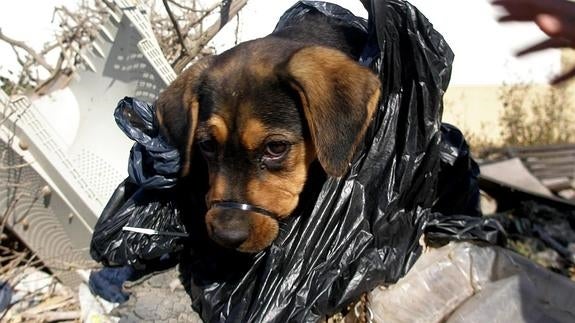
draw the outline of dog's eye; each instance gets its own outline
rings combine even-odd
[[[268,142],[265,147],[265,155],[266,157],[275,159],[283,157],[287,152],[289,147],[289,143],[284,141],[271,141],[273,142]]]
[[[199,148],[203,154],[207,157],[211,157],[216,154],[217,148],[217,143],[215,140],[211,139],[207,139],[207,140],[200,141],[198,144]]]

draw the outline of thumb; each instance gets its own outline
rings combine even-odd
[[[552,37],[561,37],[566,38],[573,43],[575,43],[575,20],[570,21],[559,19],[557,16],[548,14],[540,14],[535,17],[535,22],[543,32]]]

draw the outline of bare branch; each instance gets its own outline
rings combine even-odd
[[[13,46],[20,48],[25,51],[38,63],[43,67],[50,72],[53,72],[53,67],[49,64],[46,61],[46,60],[33,49],[21,41],[18,41],[7,36],[3,33],[1,29],[0,30],[0,39]]]
[[[186,53],[187,51],[187,45],[186,47],[185,41],[180,30],[180,28],[177,21],[174,16],[169,6],[168,1],[169,0],[162,0],[162,1],[170,19],[172,23],[179,40],[182,47],[182,53]]]
[[[8,170],[27,167],[31,165],[31,163],[27,162],[25,163],[18,164],[16,165],[4,166],[0,164],[0,170]],[[3,121],[9,118],[14,112],[11,112],[11,114],[3,120],[2,121]],[[1,125],[1,122],[0,123]]]
[[[98,34],[99,27],[109,14],[104,0],[97,1],[83,1],[78,9],[73,11],[69,10],[65,7],[56,7],[53,12],[52,22],[58,24],[59,28],[54,38],[45,44],[41,51],[36,51],[24,42],[10,38],[0,32],[0,40],[11,45],[16,54],[16,59],[22,68],[19,74],[17,83],[11,83],[11,93],[35,90],[36,94],[45,94],[59,87],[65,86],[70,79],[70,76],[82,62],[80,52],[85,48],[90,46]],[[53,62],[46,58],[54,52],[57,54],[57,61]],[[46,76],[43,72],[44,68],[48,72]]]
[[[216,4],[210,8],[205,10],[201,16],[194,22],[189,26],[190,29],[195,27],[201,24],[205,18],[211,14],[221,5],[218,4]]]
[[[215,8],[219,7],[219,4],[217,3],[213,6],[211,8],[205,9],[198,9],[186,6],[176,1],[172,0],[167,0],[171,3],[180,8],[191,12],[200,13],[210,12],[214,10]]]
[[[51,44],[46,44],[40,53],[40,55],[45,55],[55,49],[60,45],[59,42],[54,42]]]
[[[48,311],[41,314],[32,314],[24,313],[21,315],[24,320],[32,320],[40,322],[51,322],[68,321],[77,320],[81,318],[81,311],[58,311],[60,312],[52,311]]]
[[[178,61],[174,62],[173,66],[176,73],[180,73],[197,55],[201,53],[204,48],[209,42],[223,27],[227,21],[226,21],[225,17],[233,17],[244,7],[248,0],[232,0],[231,4],[229,7],[228,12],[222,12],[220,15],[220,19],[211,26],[205,31],[201,34],[194,47],[189,50],[188,54]]]

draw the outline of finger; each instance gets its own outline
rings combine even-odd
[[[495,1],[491,3],[494,7],[501,8],[510,13],[518,13],[516,14],[525,13],[539,13],[544,11],[544,8],[535,4],[530,3],[525,1],[514,2],[506,1]]]
[[[559,16],[566,17],[571,16],[572,18],[575,14],[575,3],[571,1],[559,0],[545,0],[543,1],[539,0],[539,4],[545,8],[545,12]]]
[[[547,14],[562,18],[569,17],[575,17],[575,2],[563,0],[544,0],[546,1],[538,0],[499,0],[491,2],[493,6],[499,7],[505,10],[509,16],[516,17],[512,20],[522,21],[533,19],[538,15],[543,14]],[[507,21],[512,21],[510,20],[504,20]]]
[[[497,21],[501,23],[512,22],[521,22],[532,21],[534,20],[536,16],[535,15],[527,14],[521,14],[523,15],[514,14],[512,15],[510,14],[502,16],[501,16],[497,18]]]
[[[516,56],[523,56],[531,53],[548,49],[556,48],[560,48],[568,46],[569,44],[566,40],[557,38],[550,38],[536,44],[523,49],[516,53]]]
[[[523,8],[531,8],[528,10],[535,10],[541,12],[554,13],[563,15],[575,13],[575,3],[570,1],[562,0],[495,0],[490,2],[492,5],[497,6],[508,8],[514,8],[518,9]]]
[[[500,6],[523,6],[527,5],[532,4],[532,1],[528,0],[494,0],[489,2],[493,5]]]
[[[575,67],[569,71],[556,77],[551,80],[551,84],[553,85],[557,85],[571,78],[575,77]]]
[[[506,12],[501,12],[503,15],[498,18],[498,22],[519,21],[530,21],[534,20],[536,16],[542,13],[541,10],[539,10],[530,6],[525,5],[521,6],[516,6],[508,5],[501,8]]]
[[[564,24],[561,20],[554,16],[546,14],[542,14],[536,16],[534,20],[539,27],[542,31],[549,35],[554,36],[560,35],[565,28]]]
[[[544,14],[536,16],[535,21],[541,30],[547,34],[553,37],[560,37],[575,40],[575,18],[570,18],[568,17],[561,19],[555,16]]]

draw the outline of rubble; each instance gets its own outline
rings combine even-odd
[[[81,313],[77,298],[73,291],[60,283],[50,274],[30,265],[20,265],[14,267],[0,275],[0,280],[3,282],[0,294],[4,295],[3,300],[4,305],[0,312],[0,321],[12,323],[27,322],[46,322],[79,321]]]
[[[575,201],[575,144],[556,144],[554,145],[545,145],[525,147],[505,147],[490,150],[484,153],[488,159],[493,158],[494,162],[484,162],[481,169],[483,174],[530,191],[561,198],[566,200]],[[502,166],[512,164],[514,167],[507,168]],[[523,185],[524,181],[529,181],[531,185]],[[493,172],[497,172],[497,176]]]
[[[462,242],[452,242],[444,247],[427,249],[408,273],[395,284],[385,288],[377,288],[368,295],[375,322],[570,322],[575,314],[575,302],[571,296],[575,291],[575,284],[569,284],[563,276],[555,275],[505,248]]]
[[[507,151],[510,158],[501,160],[501,156],[497,162],[484,162],[481,166],[482,180],[480,184],[484,190],[481,197],[484,214],[498,220],[506,230],[507,238],[506,247],[555,272],[575,280],[575,179],[575,163],[564,162],[575,157],[575,145],[557,145],[526,148],[505,148],[498,151]]]

